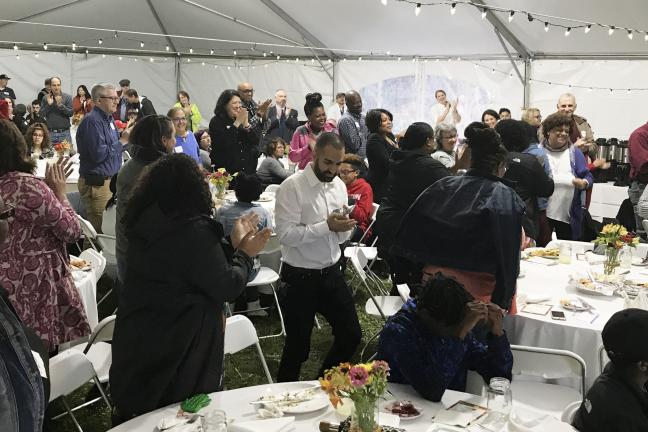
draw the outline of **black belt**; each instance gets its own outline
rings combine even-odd
[[[290,265],[284,262],[283,266],[285,271],[293,272],[297,274],[302,274],[308,276],[323,276],[335,271],[341,271],[341,265],[338,263],[322,269],[311,269],[296,267]]]
[[[80,177],[85,179],[87,177],[85,176],[103,177],[104,180],[108,180],[112,178],[113,177],[107,176],[102,176],[98,174],[79,174]]]
[[[59,133],[69,131],[69,128],[65,129],[49,129],[50,132],[55,133]]]

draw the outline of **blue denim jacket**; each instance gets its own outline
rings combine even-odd
[[[9,304],[5,300],[5,295],[0,297],[0,431],[39,432],[43,429],[43,420],[46,404],[42,380],[22,325]],[[0,295],[5,291],[0,289]]]
[[[535,156],[547,175],[552,179],[552,174],[551,169],[545,149],[541,147],[539,143],[533,143],[527,148],[521,152]],[[548,198],[537,197],[538,206],[538,210],[546,210],[548,203]]]

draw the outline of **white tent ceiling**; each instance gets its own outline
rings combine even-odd
[[[259,44],[298,45],[309,44],[332,49],[337,57],[366,55],[372,52],[390,52],[394,55],[415,56],[504,56],[505,52],[488,20],[481,20],[480,11],[473,6],[458,2],[456,15],[450,16],[448,5],[424,6],[419,17],[415,16],[413,4],[392,0],[385,7],[377,0],[182,0],[112,0],[108,3],[100,0],[31,0],[5,2],[1,19],[120,30],[119,37],[115,39],[112,32],[0,22],[0,40],[5,48],[22,41],[38,48],[47,41],[54,50],[56,43],[69,47],[75,41],[81,48],[140,50],[140,40],[145,44],[143,51],[165,51],[166,39],[160,36],[125,34],[126,30],[194,37],[200,39],[170,38],[171,44],[185,55],[192,47],[195,54],[207,55],[212,48],[220,56],[231,56],[235,48],[238,56],[255,55],[271,50],[284,56],[300,56],[313,55],[308,49],[264,46]],[[505,36],[507,28],[532,55],[547,56],[582,55],[648,56],[648,45],[642,32],[629,41],[625,30],[619,29],[610,37],[606,29],[595,26],[587,36],[581,29],[573,30],[569,37],[565,37],[561,29],[553,29],[547,33],[543,30],[542,17],[530,22],[519,12],[509,24],[506,13],[495,12]],[[559,18],[569,18],[630,28],[647,31],[648,2],[641,0],[622,0],[615,2],[600,0],[546,0],[541,2],[526,0],[486,0],[487,5],[556,16],[549,21],[559,24],[574,25]],[[199,40],[209,38],[251,42],[246,44]],[[326,57],[330,51],[317,51]],[[98,44],[98,38],[103,38],[103,45]],[[251,50],[256,41],[256,51]]]

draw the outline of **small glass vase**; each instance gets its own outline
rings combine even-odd
[[[378,422],[377,399],[376,397],[362,397],[354,398],[354,406],[351,417],[351,423],[349,432],[374,432],[379,430]]]
[[[613,247],[607,247],[605,251],[605,260],[603,264],[604,268],[604,276],[610,276],[614,274],[615,270],[620,264],[619,258],[619,254],[620,250]]]
[[[227,187],[227,185],[222,183],[217,183],[215,186],[215,194],[216,198],[221,200],[225,198],[226,191]]]

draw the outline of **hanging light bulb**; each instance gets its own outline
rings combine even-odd
[[[86,56],[87,55],[89,54],[89,50],[87,48],[85,51]]]
[[[331,62],[332,64],[332,60],[330,57],[328,60],[329,65]]]
[[[296,63],[299,62],[299,58],[297,57],[295,60]]]
[[[19,49],[17,44],[14,44],[13,46],[13,50],[17,51]]]
[[[237,55],[237,51],[235,50],[233,50],[233,55],[236,56]]]
[[[212,49],[210,49],[210,55],[213,55],[214,54],[214,50]]]
[[[47,43],[43,43],[43,50],[48,50],[48,46]]]
[[[34,57],[37,58],[39,58],[39,53],[35,53]]]
[[[398,56],[397,61],[401,61],[401,57],[399,57]]]
[[[362,61],[362,57],[360,55],[358,58],[358,61]]]
[[[456,11],[456,3],[452,3],[451,5],[451,9],[450,11],[451,15],[455,15]]]
[[[571,31],[571,27],[568,27],[565,31],[564,35],[566,36],[564,37],[568,37],[569,36]]]
[[[280,55],[277,55],[276,58],[276,60],[280,60]]]
[[[120,62],[122,60],[122,56],[119,56],[118,59]]]
[[[218,65],[214,65],[214,69],[217,69],[218,67]]]
[[[98,44],[101,45],[103,44],[103,39],[101,38],[98,39]]]
[[[644,37],[644,39],[647,43],[648,41],[648,32],[647,32]]]
[[[102,58],[106,59],[104,58],[106,58],[106,54],[102,54]]]
[[[151,56],[149,60],[152,64],[154,62],[154,58],[152,57]]]
[[[608,31],[608,35],[610,35],[610,36],[614,33],[615,29],[615,27],[613,26],[611,26]]]
[[[592,28],[591,24],[589,24],[585,27],[584,32],[586,34],[588,34],[591,30],[591,26]]]
[[[167,52],[170,51],[170,46],[167,44],[165,47],[165,49]]]
[[[594,89],[590,87],[589,89],[588,87],[588,92],[592,92],[593,90]]]
[[[483,9],[482,10],[481,15],[481,19],[485,19],[487,15],[487,9],[485,8]]]
[[[311,58],[311,63],[314,63],[315,59],[313,58]]]
[[[144,48],[144,42],[142,41],[140,41],[140,47],[143,48]]]
[[[387,0],[381,0],[381,2],[383,6],[387,6]]]
[[[544,31],[547,32],[549,31],[549,24],[550,23],[546,22],[544,24]]]
[[[189,50],[190,54],[193,54],[193,48],[190,48]]]
[[[630,94],[631,93],[631,89],[627,89],[627,94]]]
[[[188,58],[187,61],[187,63],[190,63],[191,62],[191,58]]]
[[[419,16],[421,11],[421,4],[419,3],[417,3],[415,9],[415,16]]]
[[[267,53],[265,52],[263,52],[263,57],[267,57]]]
[[[20,54],[17,54],[16,57],[17,60],[20,60]]]
[[[509,14],[508,21],[511,22],[512,22],[512,21],[514,17],[515,12],[511,10]]]
[[[628,29],[627,35],[628,39],[632,40],[633,38],[633,33],[631,29]]]
[[[134,58],[134,62],[138,62],[138,58]]]
[[[76,43],[74,41],[72,44],[72,50],[75,51],[77,47]]]
[[[119,38],[117,37],[119,36],[117,31],[115,31],[113,37],[115,39]]]

